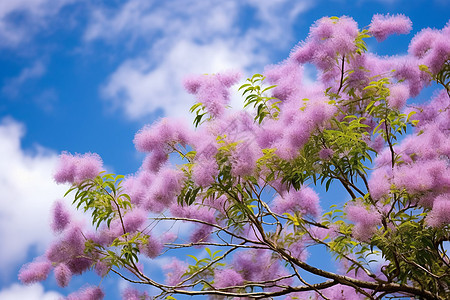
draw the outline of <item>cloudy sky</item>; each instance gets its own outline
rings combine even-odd
[[[262,72],[265,65],[277,63],[287,57],[293,46],[306,37],[311,23],[323,16],[351,16],[363,27],[369,24],[374,13],[403,13],[413,20],[413,32],[406,36],[394,36],[379,44],[374,41],[369,42],[370,49],[381,55],[401,54],[406,52],[408,43],[412,36],[425,27],[442,28],[449,20],[450,2],[446,0],[372,0],[220,0],[158,0],[0,0],[0,268],[0,299],[56,299],[68,291],[58,289],[52,277],[42,284],[25,287],[18,282],[17,273],[21,265],[41,254],[52,238],[48,224],[49,210],[54,200],[62,197],[66,188],[53,183],[52,174],[60,151],[76,153],[95,152],[101,155],[109,170],[125,174],[136,172],[143,158],[135,152],[132,140],[135,132],[144,125],[162,116],[190,117],[187,111],[194,99],[182,90],[181,81],[185,75],[196,73],[213,73],[230,69],[238,69],[248,76],[255,72]],[[113,299],[121,285],[113,285],[107,299]],[[84,279],[78,278],[69,290],[77,288]],[[233,105],[239,107],[239,97],[233,97]],[[114,284],[112,278],[104,284]]]

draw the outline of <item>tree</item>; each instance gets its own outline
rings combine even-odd
[[[67,286],[72,276],[94,269],[100,277],[115,274],[132,283],[155,286],[161,292],[156,298],[174,299],[177,294],[194,295],[209,295],[211,299],[244,298],[271,298],[284,295],[288,299],[381,299],[410,297],[418,299],[448,299],[450,282],[449,259],[444,246],[450,239],[450,178],[449,165],[450,143],[450,22],[443,30],[424,29],[412,39],[406,56],[380,57],[367,51],[365,40],[372,37],[382,42],[388,35],[409,33],[412,22],[404,15],[390,16],[375,15],[368,28],[361,30],[353,19],[346,17],[321,18],[311,27],[308,39],[296,47],[285,61],[249,78],[239,89],[243,93],[245,111],[234,111],[227,108],[230,87],[239,82],[239,73],[231,72],[190,77],[183,83],[188,91],[199,100],[193,107],[195,130],[178,120],[165,118],[139,131],[134,140],[137,150],[148,153],[140,170],[129,177],[104,173],[100,156],[95,154],[75,155],[63,152],[55,178],[56,182],[73,184],[66,195],[74,195],[73,204],[92,217],[92,227],[84,227],[74,219],[61,201],[54,205],[52,228],[59,236],[43,256],[24,266],[18,277],[26,283],[44,280],[52,270],[59,285]],[[315,245],[323,247],[336,258],[339,268],[336,272],[318,268],[308,261],[307,249]],[[151,270],[142,269],[140,259],[168,256],[172,262],[165,267],[166,282],[157,282]],[[330,208],[319,207],[319,196],[313,188],[326,192],[340,187],[347,193],[346,199],[334,199]],[[416,96],[433,81],[443,88],[437,91],[428,104],[406,104],[407,99]],[[67,299],[100,299],[105,295],[99,286],[90,286],[72,295]],[[302,78],[305,64],[316,66],[319,80],[307,85]],[[147,293],[129,289],[124,293],[124,299],[148,299]],[[190,236],[177,236],[169,227],[181,223],[189,230]],[[206,250],[207,257],[187,256],[185,261],[180,260],[188,250],[192,255]],[[305,280],[307,273],[317,275],[315,284]]]

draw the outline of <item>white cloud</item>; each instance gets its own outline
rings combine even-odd
[[[44,65],[41,61],[37,61],[30,67],[23,69],[18,76],[10,79],[6,81],[2,89],[2,92],[10,97],[16,97],[20,90],[21,86],[29,80],[39,78],[44,75],[46,71],[46,67]]]
[[[206,45],[199,45],[187,40],[181,40],[165,54],[160,64],[153,69],[149,62],[142,58],[127,60],[112,74],[107,83],[102,89],[103,96],[109,100],[113,100],[116,106],[124,105],[126,114],[132,118],[139,118],[154,111],[159,108],[163,109],[166,115],[181,117],[185,116],[194,101],[193,96],[186,93],[182,86],[183,77],[189,74],[215,73],[231,69],[240,69],[244,66],[248,66],[252,61],[258,59],[250,54],[245,54],[245,50],[236,45],[233,52],[226,42],[219,40]]]
[[[0,48],[4,47],[9,48],[15,47],[28,40],[37,30],[39,28],[45,27],[50,18],[54,16],[65,6],[78,0],[17,0],[9,1],[0,1]]]
[[[262,71],[262,66],[268,63],[271,50],[283,47],[290,47],[295,40],[292,34],[292,23],[311,6],[311,1],[298,1],[294,3],[286,0],[268,1],[174,1],[151,4],[143,0],[130,0],[117,10],[98,8],[92,12],[91,22],[84,35],[86,41],[104,40],[110,43],[122,43],[125,36],[130,43],[124,46],[129,47],[138,39],[150,44],[146,52],[124,61],[108,79],[101,89],[102,94],[105,99],[114,103],[116,108],[123,107],[126,115],[135,120],[156,111],[158,108],[163,109],[166,115],[175,116],[186,116],[189,106],[194,102],[193,97],[184,91],[181,84],[182,78],[189,74],[202,73],[215,73],[230,69],[239,69],[249,74],[255,71]],[[252,9],[256,12],[253,17],[247,16],[244,7]]]
[[[2,290],[0,290],[0,299],[5,300],[16,300],[20,299],[33,300],[55,300],[59,299],[63,296],[57,292],[51,291],[45,292],[43,286],[40,284],[35,284],[30,286],[26,286],[17,284],[14,284],[9,287]]]
[[[20,141],[24,134],[24,126],[8,117],[0,122],[0,166],[0,223],[0,235],[3,245],[0,249],[0,275],[5,278],[17,264],[23,263],[31,246],[35,246],[38,253],[43,253],[52,238],[52,234],[49,227],[49,218],[51,206],[54,200],[62,197],[67,187],[57,185],[51,178],[58,158],[56,154],[37,145],[32,152],[23,150],[21,146]],[[25,297],[15,299],[29,299]]]

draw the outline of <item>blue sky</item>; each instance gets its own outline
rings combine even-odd
[[[143,158],[135,151],[132,142],[135,132],[144,125],[162,116],[190,117],[187,112],[194,99],[182,90],[181,81],[185,75],[196,73],[214,73],[229,69],[240,69],[246,76],[263,71],[265,65],[279,62],[286,58],[294,45],[306,38],[310,25],[322,16],[351,16],[363,27],[369,24],[374,13],[403,13],[413,20],[413,31],[407,36],[392,36],[382,43],[369,42],[369,49],[381,55],[402,54],[406,52],[409,40],[424,27],[442,28],[449,20],[450,1],[444,0],[403,1],[391,0],[316,1],[308,0],[246,0],[213,1],[185,0],[154,1],[144,0],[0,0],[0,295],[0,299],[54,299],[68,292],[57,288],[52,277],[42,284],[25,287],[17,282],[17,272],[22,264],[41,254],[52,238],[48,224],[49,210],[54,200],[62,197],[66,187],[56,185],[51,178],[60,151],[69,151],[73,153],[96,152],[102,157],[107,168],[114,172],[126,174],[136,172]],[[233,106],[240,106],[236,92],[232,99]],[[77,278],[71,288],[81,284],[83,278]],[[115,292],[110,292],[106,299],[114,299]],[[110,278],[104,284],[114,284],[114,279]]]

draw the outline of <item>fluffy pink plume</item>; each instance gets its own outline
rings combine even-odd
[[[84,252],[86,240],[82,233],[82,230],[80,226],[75,224],[65,230],[63,236],[57,241],[50,245],[46,254],[47,259],[53,263],[59,264],[60,263],[65,263],[73,274],[81,274],[92,266],[93,263],[91,259],[87,258]]]
[[[292,213],[298,211],[304,214],[308,214],[317,217],[320,211],[319,201],[319,197],[315,191],[308,187],[303,187],[297,191],[292,191],[283,194],[275,199],[273,203],[273,208],[274,212],[281,214],[287,212]]]
[[[211,75],[196,75],[189,77],[184,80],[184,88],[190,93],[196,95],[197,101],[203,104],[211,115],[216,117],[222,115],[229,100],[229,93],[228,89],[233,85],[238,82],[241,76],[239,72],[230,71]]]
[[[22,283],[27,284],[31,284],[37,282],[44,281],[48,276],[52,268],[51,262],[42,258],[37,258],[32,262],[25,265],[20,269],[19,273],[18,278]]]
[[[258,281],[275,280],[286,275],[285,269],[281,267],[280,262],[271,255],[271,251],[259,249],[254,249],[237,253],[236,253],[231,264],[234,270],[241,275],[244,280],[249,281]],[[287,281],[280,281],[277,283],[289,285],[292,284],[292,279],[287,279]]]
[[[426,220],[427,224],[433,227],[438,227],[443,226],[450,223],[450,193],[446,193],[438,196],[434,199],[433,207],[431,211],[427,214]]]
[[[417,34],[414,37],[411,41],[409,47],[408,52],[413,55],[419,58],[423,58],[431,49],[432,45],[433,45],[435,40],[439,37],[440,34],[438,30],[428,28],[422,30]]]
[[[97,154],[93,153],[89,153],[82,155],[76,154],[75,156],[68,153],[61,154],[58,166],[54,176],[55,181],[58,183],[66,183],[77,184],[87,179],[93,179],[102,171],[102,167],[103,163],[101,159]]]
[[[382,41],[386,39],[389,35],[396,34],[405,34],[409,33],[412,29],[412,24],[411,20],[407,17],[403,15],[383,15],[377,14],[373,16],[371,24],[369,26],[369,31],[378,41]]]
[[[65,299],[68,300],[100,300],[104,298],[104,293],[100,287],[92,286],[87,286],[78,291],[71,294]]]
[[[179,260],[175,258],[173,258],[170,263],[164,266],[163,269],[167,272],[165,273],[166,277],[166,283],[169,285],[176,285],[180,283],[182,281],[183,277],[182,277],[185,272],[186,272],[188,268],[188,264]]]
[[[68,286],[72,276],[72,273],[66,264],[62,263],[57,266],[56,266],[54,270],[55,278],[57,282],[60,287],[64,287]]]
[[[332,71],[334,64],[334,60],[337,55],[344,55],[356,49],[354,41],[358,33],[358,24],[351,18],[344,16],[336,20],[328,18],[323,18],[317,21],[311,28],[308,40],[295,48],[291,54],[291,58],[299,63],[303,64],[307,62],[312,62],[321,70]]]
[[[388,100],[389,105],[393,108],[400,110],[401,109],[405,106],[406,102],[406,101],[409,97],[409,89],[406,85],[400,84],[395,84],[390,87],[390,95],[387,100]]]
[[[154,182],[152,183],[151,188],[148,195],[148,200],[147,207],[152,211],[159,211],[165,207],[169,207],[175,200],[176,197],[179,193],[182,187],[182,181],[184,177],[184,173],[181,171],[167,168],[160,171],[157,175]]]
[[[127,212],[123,218],[123,222],[126,230],[128,232],[135,232],[139,230],[144,224],[148,217],[148,213],[144,210],[140,208],[134,208],[134,209]]]
[[[192,170],[192,174],[193,180],[196,184],[200,186],[205,187],[211,184],[215,181],[215,177],[218,176],[219,172],[218,166],[216,160],[213,158],[202,158],[199,160],[197,160]]]
[[[69,211],[67,209],[62,201],[61,200],[54,203],[53,210],[51,225],[52,230],[56,233],[58,232],[62,232],[68,225],[71,221],[71,215]]]
[[[147,292],[141,292],[137,290],[130,288],[126,288],[122,293],[122,299],[127,300],[147,300],[151,299]]]
[[[265,71],[265,75],[270,83],[277,86],[271,90],[273,96],[281,100],[287,100],[292,98],[296,96],[300,91],[302,87],[303,69],[302,67],[292,60],[288,60],[282,64],[268,67]]]
[[[240,176],[247,176],[252,174],[256,167],[256,162],[260,155],[261,151],[256,144],[251,141],[244,141],[238,144],[233,152],[231,159],[232,165],[232,175],[237,177]]]
[[[321,149],[318,154],[320,159],[325,160],[330,160],[333,156],[334,152],[335,151],[329,148],[323,148],[325,149]]]
[[[375,200],[377,200],[386,195],[389,194],[391,187],[392,172],[388,167],[384,166],[383,168],[375,169],[372,173],[368,183],[369,185],[369,189],[371,197]]]
[[[232,286],[237,286],[243,284],[244,280],[241,274],[232,269],[227,269],[223,270],[216,270],[214,278],[214,286],[218,288],[224,288]]]
[[[378,212],[373,210],[371,211],[367,210],[360,202],[355,204],[350,204],[346,207],[346,211],[348,220],[354,223],[353,233],[354,237],[360,240],[365,241],[369,241],[377,229],[377,226],[381,224],[381,216]]]
[[[161,241],[153,236],[149,236],[146,244],[141,246],[140,249],[141,252],[150,258],[155,258],[159,255],[160,255],[163,249],[163,245]]]
[[[169,143],[174,142],[184,145],[190,140],[189,126],[184,121],[176,119],[164,118],[150,126],[146,126],[139,131],[135,136],[134,141],[135,146],[138,151],[147,152],[158,151],[162,151],[167,153],[172,151],[168,145]]]

